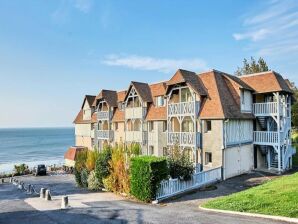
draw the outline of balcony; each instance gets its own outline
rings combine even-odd
[[[167,135],[167,144],[170,145],[185,146],[194,147],[198,147],[200,140],[200,136],[198,132],[197,133],[193,132],[168,132]]]
[[[172,103],[168,104],[168,116],[183,115],[195,115],[198,110],[198,102],[194,101],[190,101],[192,102],[188,102]]]
[[[146,133],[147,135],[147,132],[141,131],[126,131],[125,134],[125,138],[126,142],[135,142],[143,144],[145,144],[147,138]]]
[[[108,111],[98,111],[97,114],[97,119],[100,120],[110,120],[111,118],[112,113]]]
[[[99,139],[103,139],[112,141],[114,137],[114,131],[112,130],[98,130],[97,134],[97,138]]]
[[[255,116],[266,116],[277,115],[278,113],[278,103],[276,102],[269,102],[265,103],[254,103],[253,106],[253,112]]]
[[[254,144],[261,145],[278,145],[278,132],[266,131],[255,131],[254,130],[253,135]]]
[[[141,107],[134,107],[132,108],[125,108],[125,119],[143,119],[144,113],[145,115],[145,109],[147,108]]]

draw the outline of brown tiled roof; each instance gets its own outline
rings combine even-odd
[[[246,83],[248,85],[255,90],[256,93],[260,93],[277,92],[284,91],[289,93],[293,93],[281,75],[273,71],[269,71],[267,72],[257,73],[249,75],[244,75],[239,78]]]
[[[204,86],[202,82],[194,72],[189,71],[181,69],[178,69],[178,70],[174,75],[167,83],[167,87],[166,92],[168,92],[170,88],[169,87],[176,84],[181,83],[185,83],[196,92],[200,95],[202,96],[206,96],[207,94],[206,88]]]
[[[86,150],[86,147],[80,146],[75,146],[71,147],[66,151],[64,155],[64,159],[72,160],[75,161],[76,157],[78,152]]]
[[[74,121],[72,122],[75,124],[86,124],[95,123],[97,122],[96,113],[93,113],[91,119],[92,120],[83,120],[83,110],[81,109],[77,115]]]
[[[163,107],[157,107],[152,104],[149,107],[146,117],[146,120],[150,121],[157,120],[167,120],[167,111],[165,106]]]
[[[123,102],[125,98],[126,95],[126,91],[121,91],[117,92],[117,101],[119,102]]]
[[[125,97],[124,100],[125,101],[128,96],[129,93],[131,88],[134,87],[137,93],[142,100],[144,102],[149,103],[153,102],[153,101],[149,85],[146,83],[144,83],[132,81],[129,87]]]
[[[115,108],[115,109],[112,120],[114,122],[123,122],[125,121],[124,112],[125,111],[120,111],[119,108]]]
[[[93,106],[96,106],[98,100],[102,99],[105,100],[110,107],[117,107],[117,92],[113,90],[104,90],[104,89],[96,96],[96,100],[94,101]]]
[[[243,84],[239,80],[237,77],[233,77],[224,73],[214,70],[208,72],[202,73],[199,76],[208,91],[208,95],[203,101],[201,105],[201,110],[199,116],[203,119],[223,119],[227,118],[242,119],[252,119],[255,117],[250,113],[241,113],[240,100],[240,89],[238,88],[243,88]]]
[[[165,95],[166,93],[166,82],[160,82],[158,83],[152,84],[149,86],[151,91],[152,97],[161,96]]]

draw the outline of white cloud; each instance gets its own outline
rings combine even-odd
[[[242,32],[237,32],[233,34],[233,38],[238,41],[245,40],[251,41],[250,48],[254,48],[260,56],[268,56],[292,53],[298,53],[296,47],[298,44],[298,0],[273,0],[275,1],[265,2],[259,10],[254,10],[246,15],[243,22]]]
[[[111,66],[120,66],[140,70],[157,71],[167,73],[173,72],[180,68],[189,69],[187,70],[198,71],[207,70],[207,63],[203,60],[198,58],[182,59],[157,58],[150,57],[146,56],[130,55],[108,55],[101,63]]]

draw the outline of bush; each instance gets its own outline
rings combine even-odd
[[[113,179],[113,185],[111,191],[116,192],[126,193],[128,194],[130,190],[129,177],[126,161],[125,156],[125,154],[122,148],[114,148],[112,151],[111,160],[109,161],[110,169],[110,177],[112,181]]]
[[[86,168],[82,169],[82,171],[80,172],[81,176],[81,183],[82,187],[87,188],[88,186],[88,172]]]
[[[74,174],[76,183],[78,187],[82,187],[81,176],[81,172],[76,169],[74,169]]]
[[[29,174],[30,172],[28,165],[24,164],[19,164],[21,165],[14,165],[14,175],[22,175]]]
[[[87,152],[87,150],[82,150],[84,151],[79,151],[76,156],[75,163],[75,169],[80,172],[84,169],[86,168]]]
[[[95,169],[95,173],[96,177],[98,180],[100,185],[103,186],[103,179],[107,177],[110,173],[110,166],[109,162],[111,159],[112,155],[112,151],[110,147],[106,147],[100,152],[96,161]]]
[[[94,170],[97,159],[98,159],[99,153],[97,149],[93,149],[95,150],[89,150],[87,151],[86,166],[87,169],[90,173],[93,169]]]
[[[109,177],[103,179],[102,182],[103,180],[103,185],[105,189],[109,191],[113,191],[114,187],[113,186],[115,185],[115,181],[113,177],[114,176],[109,175],[111,176],[107,176]]]
[[[95,174],[95,171],[91,171],[88,177],[88,181],[87,179],[88,185],[88,189],[91,190],[98,190],[100,189],[100,185],[98,180]]]
[[[169,175],[166,159],[162,157],[148,156],[140,156],[131,158],[130,177],[130,182],[131,188],[130,193],[138,199],[143,201],[148,202],[155,198],[157,190],[159,185],[162,180],[168,178],[168,173]]]
[[[169,170],[171,178],[178,178],[182,180],[190,180],[192,175],[194,171],[193,163],[192,163],[187,155],[182,151],[175,147],[172,151],[168,158],[169,168]]]

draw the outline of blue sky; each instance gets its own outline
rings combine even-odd
[[[31,0],[1,0],[0,5],[0,98],[1,106],[0,127],[27,127],[72,126],[72,122],[80,107],[85,94],[97,94],[102,88],[120,90],[127,88],[131,80],[153,82],[169,79],[178,68],[183,68],[198,72],[213,68],[232,73],[241,65],[244,57],[264,57],[271,69],[277,71],[294,82],[298,83],[297,69],[298,61],[298,1],[294,0],[275,1],[244,0],[208,1],[183,1],[173,0],[163,1],[153,0],[149,1],[137,0],[130,1],[60,0],[43,1]]]

